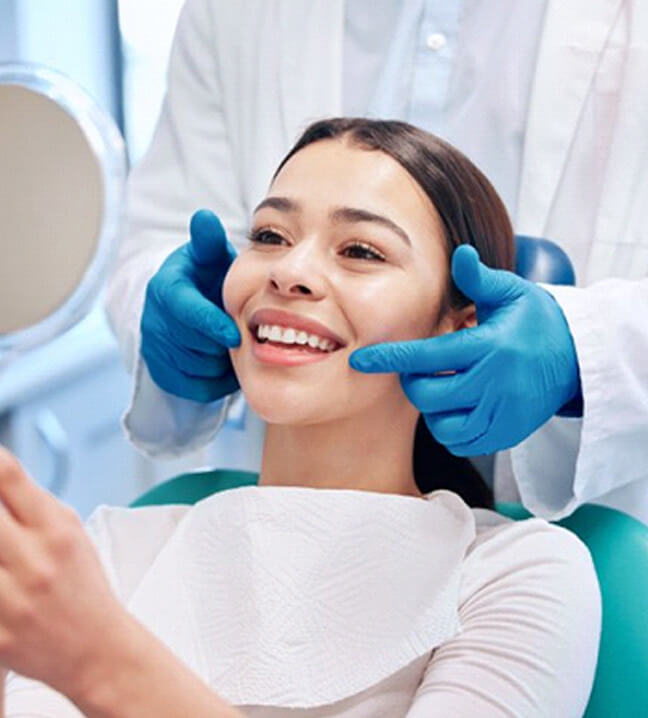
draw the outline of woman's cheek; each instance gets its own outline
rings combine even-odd
[[[240,254],[232,263],[224,279],[222,290],[223,305],[226,312],[231,316],[235,318],[241,308],[245,291],[245,275],[244,268],[241,264]]]
[[[428,286],[418,286],[415,292],[401,291],[393,303],[389,306],[390,311],[384,317],[380,333],[386,336],[380,341],[405,341],[431,337],[438,333],[437,326],[437,321],[441,300],[440,293],[431,291]]]
[[[349,314],[352,322],[362,336],[362,344],[369,344],[394,341],[403,341],[430,336],[430,330],[433,326],[440,302],[440,289],[426,276],[420,278],[416,272],[405,273],[387,273],[383,276],[364,280],[354,285],[352,301],[345,302],[345,306],[351,308]]]
[[[409,305],[399,302],[399,307],[390,306],[387,311],[381,312],[369,326],[364,322],[365,329],[365,343],[373,343],[404,341],[421,338],[429,335],[429,329],[431,325],[430,313],[426,312],[424,316],[421,310],[420,301]],[[385,307],[384,301],[381,306]]]

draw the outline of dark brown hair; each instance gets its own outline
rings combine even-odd
[[[513,230],[504,204],[486,176],[461,152],[435,135],[404,122],[343,117],[320,120],[309,125],[281,162],[274,175],[273,180],[289,159],[301,149],[314,142],[326,139],[343,139],[353,146],[372,151],[380,151],[396,160],[416,181],[432,203],[441,219],[445,237],[448,261],[456,247],[462,244],[470,244],[478,250],[482,262],[490,267],[511,270],[514,266],[514,249]],[[450,277],[445,305],[441,309],[460,308],[471,303],[458,289]]]
[[[399,163],[421,187],[435,208],[442,222],[449,262],[455,248],[461,244],[470,244],[477,249],[482,262],[493,268],[512,270],[514,266],[514,238],[511,223],[503,203],[487,178],[469,159],[454,147],[432,134],[404,122],[343,117],[320,120],[309,125],[276,169],[273,180],[291,157],[304,147],[320,140],[338,139],[365,150],[383,152]],[[418,418],[415,437],[413,462],[415,479],[419,490],[424,493],[443,488],[455,491],[471,506],[493,507],[492,493],[475,467],[466,459],[454,456],[431,436],[422,417]],[[462,308],[472,302],[457,289],[449,273],[448,286],[442,303],[441,315],[451,308]]]

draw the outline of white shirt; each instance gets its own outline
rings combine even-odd
[[[87,523],[119,600],[221,696],[253,718],[374,718],[378,716],[421,718],[464,716],[574,717],[583,715],[595,670],[600,628],[600,596],[589,552],[573,534],[536,518],[516,523],[486,510],[470,510],[456,495],[446,491],[432,492],[425,499],[359,491],[254,486],[219,492],[192,507],[174,505],[133,509],[100,507]],[[40,683],[11,674],[7,687],[6,716],[63,717],[81,715],[67,699]]]

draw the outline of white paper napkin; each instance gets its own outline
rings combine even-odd
[[[457,609],[461,562],[475,534],[473,514],[457,495],[445,491],[433,492],[427,500],[365,491],[253,486],[219,492],[189,509],[128,602],[130,610],[216,691],[234,705],[265,705],[308,708],[334,702],[372,686],[447,640],[459,630]]]

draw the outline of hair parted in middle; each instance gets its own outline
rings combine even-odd
[[[442,222],[448,261],[457,245],[468,244],[476,248],[483,263],[492,268],[512,270],[515,263],[515,249],[513,229],[504,204],[491,183],[472,161],[456,148],[433,134],[402,121],[347,117],[335,117],[316,121],[307,127],[281,162],[273,176],[273,180],[289,159],[300,150],[315,142],[328,139],[341,139],[358,148],[385,153],[400,164],[413,178],[425,193],[435,208]],[[442,312],[450,308],[460,308],[471,303],[455,285],[450,277]]]
[[[316,121],[308,126],[280,163],[274,175],[273,180],[291,157],[311,143],[328,140],[339,140],[361,149],[385,153],[401,165],[425,192],[440,218],[443,229],[448,266],[456,246],[466,243],[476,248],[483,263],[492,268],[512,270],[515,262],[515,249],[513,229],[504,204],[489,180],[464,154],[441,138],[402,121],[347,117],[336,117]],[[466,458],[454,456],[430,434],[421,415],[415,430],[413,461],[413,471],[418,488],[423,494],[438,489],[449,489],[460,495],[469,506],[494,508],[493,493],[472,463]],[[451,309],[459,309],[473,303],[456,286],[449,271],[448,285],[442,299],[439,317]]]

